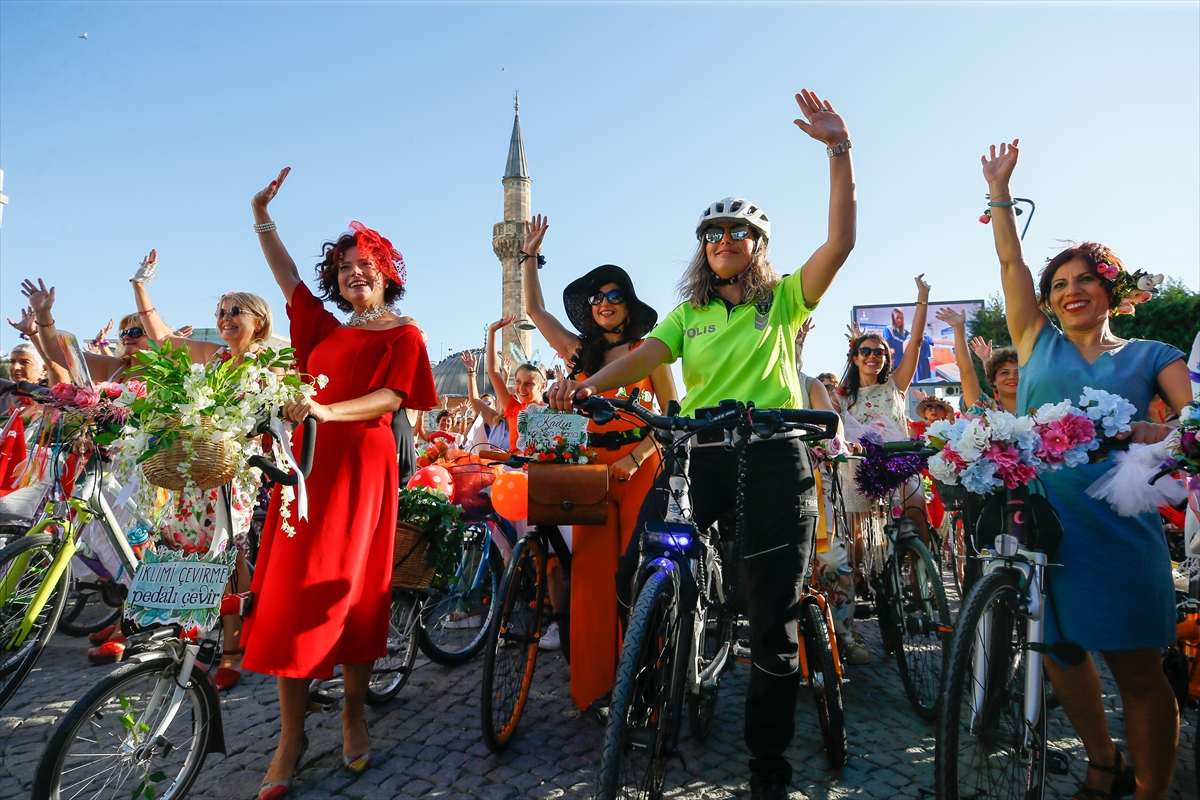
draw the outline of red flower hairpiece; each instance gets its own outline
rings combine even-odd
[[[406,267],[401,253],[394,248],[390,241],[382,236],[376,231],[367,227],[358,221],[351,221],[350,228],[354,233],[361,257],[368,261],[398,285],[403,286],[406,281]]]

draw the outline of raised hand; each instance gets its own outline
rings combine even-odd
[[[970,348],[981,361],[986,362],[990,357],[993,347],[993,340],[985,342],[981,336],[974,336],[969,343]]]
[[[809,136],[831,147],[849,139],[849,133],[845,122],[828,101],[822,101],[815,93],[803,88],[801,92],[794,97],[805,119],[795,119],[794,123]]]
[[[21,310],[21,316],[19,321],[15,321],[11,318],[7,318],[8,323],[20,332],[27,338],[32,338],[37,332],[38,328],[35,315],[32,308],[28,307]]]
[[[494,322],[489,325],[489,332],[493,333],[501,329],[505,326],[513,323],[517,319],[516,315],[508,315]]]
[[[815,326],[815,323],[810,315],[803,323],[799,329],[797,335],[797,339],[801,341],[805,340],[807,336]]]
[[[131,282],[145,284],[149,283],[153,279],[157,266],[157,257],[156,250],[152,249],[148,255],[142,260],[138,268],[130,279]]]
[[[848,341],[852,342],[862,336],[863,332],[856,321],[847,325],[847,330],[846,337]]]
[[[252,198],[252,207],[265,211],[268,205],[278,192],[282,184],[290,172],[290,167],[285,167],[281,171],[276,179]]]
[[[522,249],[525,253],[536,256],[540,252],[545,234],[548,228],[548,218],[541,215],[535,215],[526,224],[526,230],[524,242]]]
[[[106,326],[98,332],[93,341],[96,342],[107,342],[107,336],[112,330],[115,324],[113,319],[110,319]]]
[[[194,326],[190,325],[185,325],[176,329],[172,332],[172,336],[180,338],[187,338],[191,336],[194,331]]]
[[[1014,139],[1011,144],[1002,143],[999,147],[999,152],[994,144],[990,148],[990,156],[981,156],[984,177],[989,185],[996,183],[1007,185],[1016,166],[1019,154],[1019,139]]]
[[[914,398],[919,402],[927,398],[928,394],[922,390],[918,389],[911,389],[910,392]]]
[[[460,354],[460,358],[465,367],[468,372],[475,372],[477,368],[478,359],[471,350],[465,350]]]
[[[46,288],[43,280],[39,278],[36,285],[29,279],[22,281],[21,290],[23,295],[28,299],[30,307],[37,316],[44,312],[48,314],[53,306],[55,298],[55,287]]]
[[[501,360],[501,373],[506,383],[511,375],[513,365],[511,359],[507,356],[503,356]]]
[[[924,273],[923,273],[915,277],[915,281],[918,287],[918,301],[927,301],[931,288],[931,284],[923,280]]]
[[[941,308],[935,314],[936,318],[956,329],[961,328],[965,328],[966,320],[966,316],[965,312],[956,312],[952,309],[948,308]]]

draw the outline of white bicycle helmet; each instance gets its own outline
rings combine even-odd
[[[761,209],[743,198],[727,197],[711,204],[701,215],[696,225],[696,234],[699,239],[703,229],[715,221],[723,221],[742,222],[754,228],[764,240],[770,239],[770,223],[767,216]]]

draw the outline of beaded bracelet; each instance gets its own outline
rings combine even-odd
[[[988,201],[988,207],[1007,208],[1011,208],[1016,206],[1019,204],[1015,201],[1001,202],[994,202]]]
[[[261,234],[276,230],[278,225],[273,221],[266,221],[268,222],[254,224],[253,228],[255,232]]]
[[[90,343],[93,347],[102,348],[108,348],[111,344],[107,339],[103,339],[95,340],[95,339],[90,341]]]

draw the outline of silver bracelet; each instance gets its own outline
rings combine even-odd
[[[827,155],[832,158],[849,150],[852,146],[851,140],[847,140],[832,147],[827,147]]]
[[[276,230],[278,225],[273,221],[266,221],[268,222],[254,224],[253,228],[255,232],[261,234]]]

